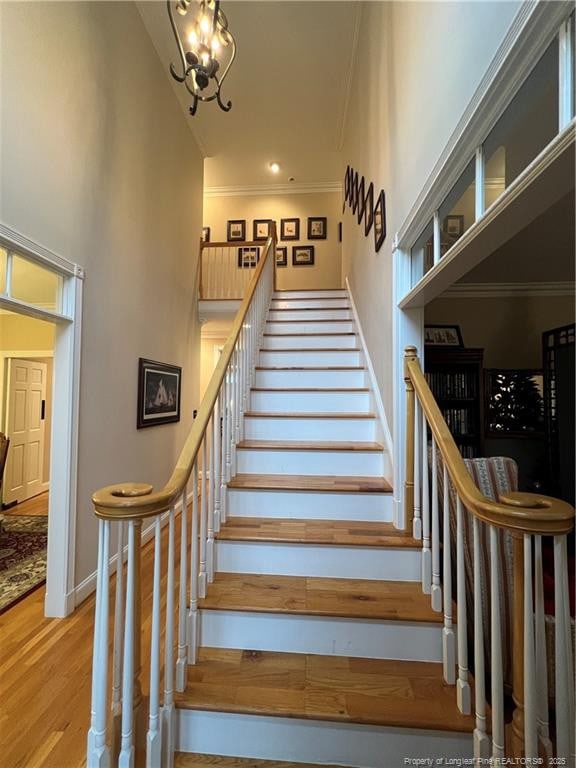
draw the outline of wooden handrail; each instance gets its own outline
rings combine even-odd
[[[203,250],[207,248],[214,247],[232,247],[230,248],[239,247],[264,247],[268,241],[258,240],[260,241],[231,241],[209,242],[201,241],[201,249]]]
[[[407,347],[405,351],[404,368],[404,377],[408,387],[412,387],[425,414],[438,448],[446,465],[449,476],[463,504],[470,512],[483,521],[501,528],[524,533],[547,535],[559,535],[569,533],[574,527],[575,510],[571,505],[561,500],[538,494],[513,492],[500,495],[499,502],[495,502],[484,496],[474,482],[450,432],[422,371],[415,347]],[[407,477],[407,483],[411,483],[411,478]],[[406,509],[406,514],[410,513],[411,509]]]
[[[207,428],[238,338],[242,330],[247,313],[267,260],[274,251],[276,236],[274,231],[263,245],[264,253],[258,264],[236,316],[229,336],[202,400],[198,413],[186,440],[170,479],[161,490],[155,492],[150,484],[127,483],[108,486],[95,492],[92,497],[96,515],[101,518],[115,520],[143,519],[166,511],[174,505],[182,493],[190,475],[205,433]]]

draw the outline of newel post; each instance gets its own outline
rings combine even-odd
[[[415,397],[414,387],[408,372],[407,363],[417,359],[417,349],[413,345],[405,348],[404,367],[404,379],[406,387],[406,455],[404,490],[404,531],[412,531],[414,512],[414,449]]]
[[[524,718],[524,539],[522,533],[514,533],[512,537],[513,547],[513,590],[512,613],[512,677],[513,699],[515,707],[512,720],[511,737],[511,757],[522,758],[525,751]]]

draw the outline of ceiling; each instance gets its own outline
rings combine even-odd
[[[202,151],[208,159],[205,166],[205,186],[245,186],[275,183],[286,184],[292,176],[298,184],[340,181],[340,151],[351,67],[355,53],[361,3],[351,0],[339,2],[244,0],[225,0],[222,4],[237,44],[237,57],[222,87],[223,101],[231,100],[233,105],[229,113],[222,112],[214,103],[200,104],[195,118],[188,115],[190,98],[184,87],[172,79],[168,72],[169,63],[176,60],[176,46],[170,29],[165,2],[137,2],[142,18]],[[280,174],[272,175],[267,167],[272,160],[281,165]]]

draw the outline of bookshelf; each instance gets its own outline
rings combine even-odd
[[[427,381],[442,412],[445,420],[464,458],[475,458],[483,455],[483,428],[484,424],[483,413],[483,349],[468,349],[425,346],[425,368]]]

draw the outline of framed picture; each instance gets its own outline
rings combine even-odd
[[[313,266],[315,259],[315,246],[292,246],[292,266]]]
[[[210,241],[210,235],[211,231],[210,227],[203,227],[202,230],[201,238],[201,242],[205,243],[209,243]]]
[[[229,220],[227,223],[227,242],[240,241],[246,241],[246,220]]]
[[[544,379],[542,370],[534,369],[485,369],[485,393],[486,435],[490,437],[543,437],[545,428],[544,415]]]
[[[356,213],[358,206],[359,184],[359,180],[358,173],[354,171],[352,183],[351,200],[352,213]]]
[[[463,340],[459,325],[426,325],[424,331],[424,340],[426,346],[435,346],[463,348]]]
[[[443,225],[443,231],[450,236],[458,238],[464,233],[464,215],[449,215],[444,218]]]
[[[264,220],[253,220],[253,241],[266,241],[271,234],[271,229],[272,220],[268,219]]]
[[[260,254],[260,247],[250,246],[238,248],[238,267],[242,269],[247,268],[255,268],[259,262]]]
[[[361,224],[365,211],[365,206],[366,202],[365,197],[365,180],[362,176],[359,186],[358,195],[358,199],[357,218],[358,224]]]
[[[347,204],[349,200],[350,193],[350,189],[351,171],[350,166],[347,166],[344,181],[344,194],[343,207],[342,209],[344,213]]]
[[[365,207],[364,220],[364,231],[366,237],[368,235],[372,227],[374,219],[374,191],[373,183],[371,182],[366,193],[364,207]]]
[[[138,400],[137,429],[180,421],[181,367],[140,358],[138,364]]]
[[[327,235],[327,217],[308,217],[308,240],[326,239]]]
[[[287,252],[288,250],[286,246],[276,247],[276,267],[287,267]]]
[[[281,219],[281,229],[280,240],[298,240],[300,237],[300,218],[289,218],[287,219]]]
[[[379,251],[386,237],[386,219],[385,194],[383,190],[381,190],[375,207],[373,220],[374,226],[374,240],[376,253]]]
[[[338,227],[338,242],[342,242],[342,233],[343,229],[342,228],[342,222],[339,222]]]

